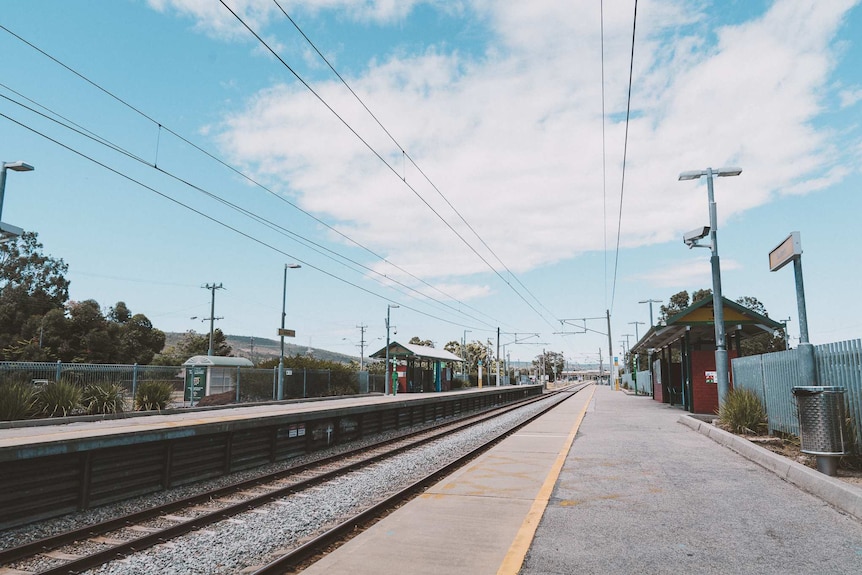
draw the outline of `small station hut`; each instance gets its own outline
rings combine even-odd
[[[662,325],[653,326],[630,350],[631,354],[648,355],[654,400],[674,405],[681,404],[688,412],[714,414],[718,407],[715,354],[716,347],[713,299],[710,297],[697,302],[670,318]],[[773,333],[783,325],[728,299],[722,297],[728,360],[741,356],[740,342],[745,338],[764,333]],[[732,371],[728,365],[728,372],[732,382]]]
[[[195,403],[205,396],[223,393],[236,388],[237,383],[238,369],[244,367],[253,367],[253,363],[247,358],[197,355],[190,358],[183,363],[183,375],[185,384],[184,401]]]
[[[444,349],[410,344],[402,344],[393,340],[389,346],[389,357],[396,360],[396,371],[398,375],[398,393],[415,392],[447,391],[451,389],[452,373],[452,364],[462,362],[462,358]],[[369,357],[377,359],[385,359],[387,347],[383,347]]]

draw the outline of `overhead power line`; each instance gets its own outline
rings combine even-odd
[[[637,12],[637,0],[635,0],[634,5],[631,52],[626,114],[625,131],[623,155],[618,224],[614,266],[613,284],[611,299],[610,310],[613,311],[618,270],[621,230],[621,223],[623,211],[625,184],[627,148],[629,130],[632,86],[634,53],[635,49],[636,26]]]
[[[553,328],[553,324],[527,300],[521,292],[515,289],[509,281],[483,256],[476,249],[473,245],[469,242],[409,183],[399,175],[398,171],[364,138],[295,70],[235,11],[223,0],[218,0],[258,41],[266,49],[304,86],[383,164],[453,233],[495,274],[526,304],[541,318]]]
[[[553,313],[545,307],[542,303],[504,262],[438,187],[372,111],[368,106],[305,33],[295,20],[287,13],[278,0],[272,0],[298,32],[313,49],[351,94],[355,98],[392,142],[401,152],[403,157],[411,163],[438,195],[489,252],[494,258],[536,302],[541,307],[553,317]]]
[[[158,127],[159,133],[163,130],[260,188],[279,200],[287,204],[371,255],[427,287],[431,290],[488,319],[490,322],[477,318],[460,310],[406,284],[300,235],[251,213],[238,206],[230,204],[232,208],[240,211],[275,230],[293,237],[297,241],[315,251],[321,252],[312,246],[319,248],[364,269],[370,274],[386,278],[386,281],[399,285],[425,298],[443,305],[462,315],[491,327],[501,324],[500,320],[494,318],[475,307],[460,300],[396,264],[307,211],[206,150],[175,131],[159,122],[143,111],[100,85],[17,34],[0,24],[0,28],[49,59]],[[74,126],[78,133],[146,165],[156,169],[181,182],[208,195],[211,194],[178,177],[159,168],[156,161],[150,162],[112,143],[89,130],[7,86],[0,84],[11,92],[39,107],[67,123],[65,127]],[[40,113],[4,96],[0,96],[35,113]],[[227,202],[217,196],[210,196],[223,203]],[[43,115],[53,121],[57,120]]]
[[[158,121],[148,114],[22,37],[0,24],[1,29],[95,88],[157,126],[160,134],[163,130],[265,191],[269,194],[292,207],[361,249],[439,294],[489,319],[491,324],[473,317],[468,314],[463,314],[489,326],[500,325],[501,321],[486,314],[477,308],[460,300],[396,264],[292,202],[200,146]],[[10,91],[69,123],[84,132],[97,141],[149,166],[159,169],[156,161],[150,162],[109,142],[84,127],[41,105],[7,86],[3,86]],[[383,276],[381,273],[283,228],[284,232],[291,234],[364,268],[372,274]],[[389,276],[384,276],[387,280],[402,286],[434,301],[440,301]]]
[[[379,272],[363,264],[323,246],[272,221],[248,210],[182,178],[174,174],[147,162],[119,146],[87,130],[72,127],[18,102],[0,93],[0,97],[20,106],[48,120],[56,123],[80,135],[90,139],[147,166],[180,183],[197,191],[231,209],[240,213],[277,232],[287,236],[308,248],[354,271],[358,271],[346,265],[346,261],[381,279],[377,282],[385,286],[384,280],[400,286],[416,295],[402,292],[402,294],[415,299],[427,299],[448,308],[453,312],[483,324],[490,328],[496,327],[461,310],[450,304],[427,295],[397,280],[390,278]],[[54,114],[54,112],[34,102],[28,98],[28,100]]]
[[[384,301],[393,301],[392,299],[341,277],[301,258],[287,252],[271,244],[173,197],[103,162],[5,114],[0,111],[0,117],[5,119],[104,169],[165,199],[260,245],[285,256],[321,273],[333,279]],[[474,326],[439,317],[412,306],[398,302],[400,306],[423,316],[449,324],[465,328],[481,329]]]

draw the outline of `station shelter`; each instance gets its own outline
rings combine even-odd
[[[628,351],[632,354],[647,354],[654,400],[672,405],[680,405],[690,412],[706,414],[716,413],[719,404],[716,377],[715,352],[716,348],[713,298],[709,297],[693,304],[659,325],[654,326]],[[722,297],[728,361],[741,356],[740,342],[746,338],[765,333],[773,333],[783,325],[732,301]],[[728,365],[728,375],[732,390],[732,371]]]
[[[236,388],[236,384],[239,368],[250,367],[254,365],[249,359],[237,357],[211,356],[198,355],[190,358],[183,363],[183,376],[185,384],[184,401],[195,403],[205,396],[219,394]]]
[[[395,362],[395,368],[398,379],[398,392],[403,393],[416,392],[447,391],[451,390],[451,383],[453,376],[453,364],[463,362],[462,358],[446,350],[425,346],[410,344],[402,344],[393,340],[389,345],[389,358]],[[385,347],[369,356],[376,359],[385,359],[387,354]]]

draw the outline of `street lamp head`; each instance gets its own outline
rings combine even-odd
[[[301,265],[293,263],[289,264],[285,264],[285,268],[288,269],[298,269],[302,267]]]
[[[5,169],[10,169],[14,171],[33,171],[34,167],[22,161],[17,161],[15,162],[4,162],[1,166]]]
[[[742,169],[737,167],[725,167],[721,168],[713,173],[720,177],[739,176],[742,172]]]
[[[697,179],[706,174],[706,172],[702,170],[696,170],[692,171],[687,171],[680,173],[679,177],[679,181],[692,180]]]
[[[681,181],[698,179],[703,176],[709,175],[710,173],[714,176],[722,177],[737,176],[742,173],[742,169],[737,167],[726,167],[715,170],[708,169],[706,170],[699,170],[685,171],[680,174],[678,179]]]
[[[388,304],[388,307],[391,309],[400,308],[400,305],[394,304]]]

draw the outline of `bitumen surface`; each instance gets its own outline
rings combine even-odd
[[[682,412],[646,397],[636,397],[599,386],[595,391],[519,572],[523,575],[561,575],[595,573],[862,574],[862,522],[741,455],[680,422]]]

